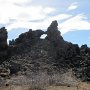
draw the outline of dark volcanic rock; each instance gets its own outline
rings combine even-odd
[[[61,34],[59,30],[58,29],[58,25],[57,21],[53,21],[49,27],[48,26],[47,32],[47,36],[48,40],[50,40],[52,42],[58,43],[62,40],[63,40],[62,36],[59,34]]]
[[[40,70],[44,68],[42,68],[45,63],[47,69],[49,70],[51,68],[47,67],[48,65],[52,68],[54,69],[55,67],[55,69],[66,68],[74,67],[75,62],[76,63],[73,58],[78,54],[80,53],[80,51],[78,45],[75,45],[71,43],[64,41],[64,40],[61,35],[59,30],[58,29],[58,25],[57,21],[53,21],[49,27],[48,26],[47,32],[41,31],[43,30],[38,30],[34,31],[30,30],[27,32],[20,35],[19,34],[19,38],[16,39],[14,44],[11,47],[11,55],[13,55],[13,58],[11,57],[10,61],[15,63],[16,62],[21,65],[21,69],[23,67],[27,67],[27,63],[24,61],[27,61],[28,59],[28,63],[32,63],[32,62],[34,63],[29,65],[33,66],[33,71],[38,65],[37,69]],[[46,33],[47,33],[47,35],[46,39],[40,39],[40,36]],[[26,63],[20,64],[23,62],[25,62]]]
[[[8,38],[7,33],[7,29],[6,31],[5,27],[4,27],[0,29],[0,63],[5,60],[5,59],[7,55],[7,47],[8,49],[7,42],[7,36]]]
[[[45,39],[49,40],[49,41],[53,46],[53,51],[51,48],[49,51],[51,55],[55,60],[53,61],[55,62],[57,66],[62,67],[73,67],[75,63],[74,59],[73,58],[78,54],[80,54],[80,51],[78,45],[76,45],[66,41],[64,41],[63,37],[61,35],[60,31],[58,29],[58,25],[57,21],[53,21],[49,27],[48,26],[47,33],[47,38]]]
[[[41,35],[45,34],[45,32],[41,30],[32,31],[32,30],[31,28],[28,32],[24,33],[23,32],[20,36],[19,34],[19,37],[14,40],[16,41],[11,41],[10,49],[9,49],[12,55],[15,54],[19,54],[26,53],[30,51],[32,46],[37,43],[40,39]],[[14,52],[13,53],[13,51],[14,51]]]
[[[81,53],[84,54],[85,52],[85,54],[89,53],[90,55],[90,50],[87,46],[86,44],[84,45],[82,45],[80,49]]]
[[[30,29],[28,32],[24,33],[22,33],[19,37],[14,40],[10,41],[10,45],[8,47],[7,44],[7,32],[5,28],[1,28],[0,31],[0,60],[5,61],[5,56],[6,58],[8,57],[8,61],[2,63],[3,66],[3,63],[6,68],[7,66],[10,71],[10,74],[14,74],[19,73],[27,75],[31,73],[32,72],[36,72],[40,71],[42,72],[46,72],[49,74],[53,72],[59,72],[59,74],[61,70],[65,70],[70,69],[72,68],[75,73],[75,74],[77,78],[81,78],[83,80],[90,80],[90,72],[88,72],[90,68],[90,48],[85,45],[84,45],[79,48],[80,47],[76,44],[73,44],[70,42],[65,41],[61,35],[61,33],[58,29],[58,24],[56,20],[51,23],[51,24],[48,28],[46,32],[42,31],[43,30],[38,30],[34,31]],[[47,34],[47,37],[44,39],[40,39],[41,35],[44,35],[42,34]],[[7,62],[10,64],[5,64]],[[7,53],[8,51],[8,55]],[[7,56],[9,55],[9,57]]]
[[[7,29],[6,31],[5,27],[4,27],[0,29],[0,51],[4,51],[3,50],[7,49],[7,36],[8,38],[7,33]]]
[[[29,31],[18,36],[20,37],[16,39],[15,42],[16,45],[22,43],[29,41],[31,42],[31,44],[35,43],[40,39],[41,35],[45,34],[45,32],[41,30],[32,31],[32,29],[29,30]]]

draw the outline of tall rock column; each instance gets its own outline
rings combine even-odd
[[[63,39],[61,35],[61,33],[58,29],[58,24],[56,20],[55,21],[54,20],[48,28],[47,31],[47,36],[48,40],[57,44],[61,41],[63,41]]]
[[[6,31],[5,27],[2,27],[0,30],[0,62],[3,62],[1,61],[5,59],[3,58],[6,58],[7,52],[7,36],[8,38],[7,33],[7,29]]]

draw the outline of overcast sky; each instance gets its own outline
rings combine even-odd
[[[41,29],[46,30],[47,28],[53,20],[57,20],[59,24],[59,31],[60,29],[62,36],[70,31],[85,30],[90,30],[90,3],[89,5],[90,0],[0,0],[0,27],[5,26],[9,32],[13,30],[13,29],[17,29],[20,30],[17,28],[31,29],[35,30],[36,29]],[[18,30],[17,32],[19,32]]]

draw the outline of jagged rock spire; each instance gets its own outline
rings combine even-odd
[[[7,43],[7,39],[8,35],[7,34],[7,29],[6,31],[5,27],[2,27],[0,30],[0,65],[5,59],[6,61],[7,51],[8,46]]]
[[[5,27],[2,27],[0,30],[0,51],[2,49],[6,49],[7,45],[7,39],[8,35],[7,34],[7,29],[6,31]]]
[[[48,27],[47,32],[47,36],[48,40],[53,41],[55,41],[63,39],[61,35],[60,35],[61,33],[58,29],[58,24],[56,20],[54,21],[52,21],[51,25]]]

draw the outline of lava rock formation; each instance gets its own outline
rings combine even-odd
[[[53,21],[49,27],[48,27],[46,32],[42,31],[43,30],[38,30],[34,31],[31,29],[27,32],[26,33],[22,33],[19,37],[12,41],[11,40],[9,45],[7,45],[7,32],[5,28],[1,28],[0,31],[0,56],[1,68],[2,66],[8,70],[10,70],[10,75],[15,74],[19,72],[19,73],[27,75],[32,72],[37,72],[39,71],[46,72],[49,74],[53,72],[60,72],[61,69],[66,70],[72,68],[72,69],[75,73],[75,75],[76,77],[81,79],[84,81],[90,81],[90,48],[86,46],[88,45],[82,45],[80,48],[77,44],[73,44],[70,42],[65,41],[61,35],[61,33],[58,29],[58,24],[56,20],[54,21]],[[47,35],[45,39],[41,39],[40,36],[44,34],[48,34]]]

